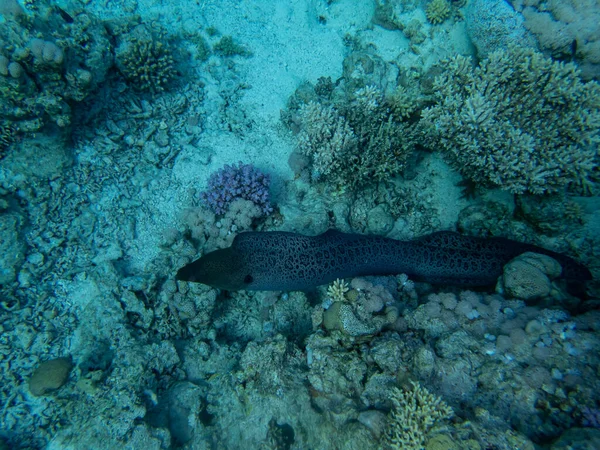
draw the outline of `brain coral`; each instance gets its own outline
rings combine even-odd
[[[569,187],[579,192],[590,192],[598,178],[597,168],[600,157],[598,149],[600,120],[600,86],[595,82],[583,83],[574,64],[557,62],[531,50],[512,47],[509,51],[496,51],[474,68],[469,58],[457,56],[443,63],[443,72],[434,82],[437,104],[424,110],[421,124],[431,147],[444,150],[451,163],[467,177],[476,182],[499,187],[514,193],[528,192],[538,194],[553,192]]]

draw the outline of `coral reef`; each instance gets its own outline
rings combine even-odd
[[[498,50],[507,50],[510,45],[528,48],[535,48],[535,40],[524,24],[524,19],[522,15],[514,10],[505,0],[471,0],[465,10],[465,20],[470,38],[477,49],[478,57],[483,58]]]
[[[251,202],[258,207],[263,215],[269,215],[273,210],[270,202],[269,195],[270,177],[259,170],[250,164],[244,164],[240,161],[238,164],[226,165],[221,169],[213,173],[208,180],[207,190],[200,194],[201,201],[216,214],[221,215],[226,213],[236,199],[243,199]]]
[[[415,126],[423,100],[417,87],[408,81],[405,85],[400,83],[398,71],[371,52],[358,48],[344,59],[343,70],[343,81],[334,85],[328,80],[323,78],[315,85],[303,83],[288,101],[288,109],[282,113],[282,120],[297,136],[297,145],[289,160],[290,165],[303,180],[317,182],[322,186],[330,185],[334,195],[342,195],[346,192],[355,193],[370,185],[389,182],[404,171],[417,143],[417,131]]]
[[[530,50],[513,48],[508,52],[494,52],[475,69],[468,58],[457,56],[444,63],[444,73],[435,79],[437,105],[424,110],[422,124],[431,147],[443,149],[454,166],[473,181],[499,187],[514,193],[529,192],[539,194],[558,191],[566,187],[579,192],[589,192],[598,175],[596,169],[598,163],[597,130],[600,125],[600,86],[594,82],[582,83],[574,65],[556,62]]]
[[[45,124],[53,123],[62,128],[68,127],[72,119],[71,104],[85,99],[103,82],[109,69],[114,64],[108,35],[103,25],[94,16],[82,12],[73,16],[72,23],[66,23],[59,17],[48,12],[51,7],[45,4],[22,25],[19,21],[10,20],[0,30],[0,41],[11,44],[4,46],[0,61],[0,118],[13,123],[22,133],[40,130]]]
[[[549,1],[533,0],[510,0],[517,10],[522,12],[525,19],[525,25],[536,37],[542,50],[554,58],[572,60],[577,63],[584,79],[600,79],[600,37],[597,32],[597,25],[600,21],[600,13],[597,3],[590,1],[566,0],[553,0]]]
[[[600,316],[595,310],[574,317],[556,307],[565,294],[552,278],[558,267],[531,254],[518,260],[527,273],[507,271],[500,280],[503,291],[517,298],[466,291],[447,292],[403,275],[349,279],[312,292],[230,292],[173,280],[176,269],[209,250],[229,245],[237,233],[246,230],[291,230],[309,234],[334,228],[406,238],[441,223],[432,205],[430,185],[437,184],[447,167],[431,163],[440,155],[414,152],[413,165],[401,153],[417,144],[413,130],[432,90],[420,91],[404,64],[420,50],[449,36],[459,20],[429,27],[420,0],[378,1],[396,37],[408,51],[385,61],[375,54],[375,46],[348,35],[344,41],[351,48],[340,79],[333,73],[299,89],[282,117],[297,135],[312,127],[299,119],[302,108],[318,107],[334,131],[337,121],[352,132],[358,159],[349,158],[344,187],[308,183],[317,153],[297,154],[305,165],[278,198],[278,212],[271,214],[265,175],[250,168],[248,177],[263,194],[246,199],[238,194],[249,186],[214,185],[222,211],[210,210],[195,187],[225,150],[241,151],[251,159],[267,140],[283,138],[272,122],[257,123],[255,90],[245,99],[253,61],[208,54],[202,35],[212,45],[219,39],[206,24],[214,5],[189,5],[193,15],[163,16],[164,6],[119,0],[108,10],[103,2],[22,1],[0,0],[0,12],[5,16],[0,31],[1,126],[0,213],[0,449],[71,448],[140,448],[150,450],[177,448],[372,450],[401,442],[429,449],[534,449],[533,443],[564,450],[572,443],[592,448],[598,430],[576,426],[595,425],[600,389],[598,380]],[[597,254],[600,248],[581,231],[596,199],[569,198],[561,193],[540,201],[528,196],[500,204],[482,201],[466,209],[458,226],[480,235],[503,233],[557,250]],[[147,66],[168,71],[159,96],[141,89],[155,74],[142,71],[128,79],[108,70],[113,65],[114,45],[130,42],[144,29],[153,35],[145,50]],[[289,5],[276,8],[277,22],[265,29],[255,19],[274,9],[232,1],[231,16],[269,33],[268,39],[244,29],[240,36],[264,44],[297,31],[306,16],[286,15]],[[321,38],[338,25],[341,3],[323,2],[316,9],[329,8],[326,27],[314,22]],[[189,75],[176,63],[187,45],[199,45]],[[59,146],[49,138],[76,116],[68,146]],[[175,44],[176,34],[163,35],[155,24],[174,31],[181,25],[199,40]],[[451,422],[440,421],[429,429],[436,407],[456,412]],[[534,287],[548,288],[541,299],[526,299]],[[163,66],[151,60],[164,50],[172,55]],[[400,162],[387,162],[380,152],[400,152]],[[384,170],[408,165],[401,178]],[[113,17],[102,23],[93,18],[94,10]],[[17,117],[15,112],[31,103],[36,109]],[[325,128],[319,149],[332,143]],[[287,177],[276,161],[273,176]],[[354,190],[354,180],[364,180],[365,189]],[[186,89],[168,90],[181,79]],[[359,32],[377,39],[377,29]],[[451,1],[452,13],[465,2]],[[393,14],[401,10],[408,12],[396,21]],[[138,18],[123,17],[135,8]]]
[[[300,108],[298,118],[300,129],[297,152],[310,158],[311,176],[313,180],[325,179],[338,185],[343,189],[353,190],[375,181],[387,181],[402,172],[412,152],[414,144],[410,128],[394,119],[381,93],[373,86],[368,86],[355,92],[355,98],[349,103],[336,108],[311,101]]]
[[[594,376],[584,381],[597,362],[590,352],[597,344],[597,310],[572,318],[563,310],[529,307],[521,300],[506,300],[497,295],[483,296],[465,290],[458,297],[451,293],[431,294],[427,303],[404,315],[409,329],[420,329],[435,340],[435,358],[427,365],[421,365],[419,372],[423,376],[441,373],[441,392],[449,403],[468,398],[470,403],[490,411],[493,416],[480,417],[481,424],[502,420],[519,420],[513,423],[517,430],[529,436],[543,436],[555,437],[575,423],[574,413],[579,405],[593,405],[596,394],[591,394],[598,382]],[[527,370],[514,372],[511,368],[527,363]],[[591,356],[594,360],[582,365],[576,362]],[[541,418],[547,413],[554,417],[548,422]],[[572,372],[573,364],[578,364],[578,371]],[[570,390],[575,384],[579,388]]]

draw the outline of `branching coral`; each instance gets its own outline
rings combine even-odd
[[[361,278],[354,278],[351,283],[353,289],[349,290],[348,285],[343,281],[336,281],[328,289],[329,301],[333,301],[323,313],[323,326],[329,331],[338,330],[343,333],[340,338],[347,337],[351,339],[356,337],[373,335],[379,332],[386,326],[393,324],[398,319],[398,308],[393,305],[394,300],[391,294],[383,286],[376,286]]]
[[[407,160],[413,149],[414,142],[412,130],[407,124],[396,120],[395,115],[379,90],[371,85],[355,91],[353,101],[343,102],[337,107],[310,102],[300,108],[299,119],[301,128],[298,138],[298,152],[310,158],[312,171],[311,176],[315,181],[326,177],[343,188],[354,189],[374,181],[386,181],[403,171]]]
[[[435,87],[437,104],[423,111],[422,123],[431,147],[443,149],[455,167],[473,181],[500,187],[514,193],[530,192],[536,194],[559,191],[567,186],[582,191],[589,191],[597,175],[600,116],[600,86],[594,82],[582,83],[574,65],[556,62],[534,51],[514,48],[507,52],[499,51],[493,53],[477,67],[473,68],[469,59],[460,55],[445,62],[443,74],[436,78]]]
[[[425,440],[428,432],[435,423],[453,417],[453,410],[444,401],[432,394],[418,383],[411,381],[412,389],[403,391],[397,388],[393,389],[391,394],[392,410],[389,417],[388,428],[385,438],[385,444],[384,448],[410,450],[420,450],[424,448]]]
[[[433,24],[439,24],[444,22],[450,15],[451,10],[450,3],[446,0],[432,0],[428,5],[426,9],[426,15],[428,20]]]
[[[344,280],[336,279],[332,284],[328,286],[327,290],[327,294],[333,301],[337,302],[341,302],[345,300],[345,295],[349,290],[348,284]]]
[[[13,142],[16,136],[17,128],[8,121],[2,121],[0,124],[0,160],[4,157],[7,149]]]
[[[318,179],[324,176],[341,176],[345,163],[351,154],[356,153],[357,139],[347,121],[331,106],[327,107],[315,102],[310,102],[300,108],[300,118],[303,128],[298,137],[298,150],[312,159],[312,179]]]
[[[122,73],[132,84],[137,90],[155,92],[164,90],[167,85],[175,76],[174,59],[166,38],[161,34],[156,36],[153,32],[143,25],[139,25],[130,33],[122,36],[121,41],[116,51],[117,65]]]

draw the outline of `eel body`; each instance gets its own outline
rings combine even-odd
[[[570,257],[535,246],[501,238],[483,238],[464,236],[454,232],[438,232],[410,241],[403,241],[377,236],[347,234],[331,230],[317,236],[308,236],[287,232],[247,232],[238,234],[230,247],[211,252],[180,269],[177,274],[177,280],[203,283],[213,287],[229,290],[308,290],[316,286],[329,283],[338,278],[374,275],[390,275],[404,273],[413,279],[438,284],[449,284],[467,286],[482,286],[493,285],[502,273],[504,265],[517,256],[526,252],[540,253],[553,257],[562,265],[561,278],[581,283],[592,278],[588,269]]]

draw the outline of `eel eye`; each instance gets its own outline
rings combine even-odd
[[[245,284],[249,284],[253,282],[253,277],[249,274],[245,276],[244,281]]]

